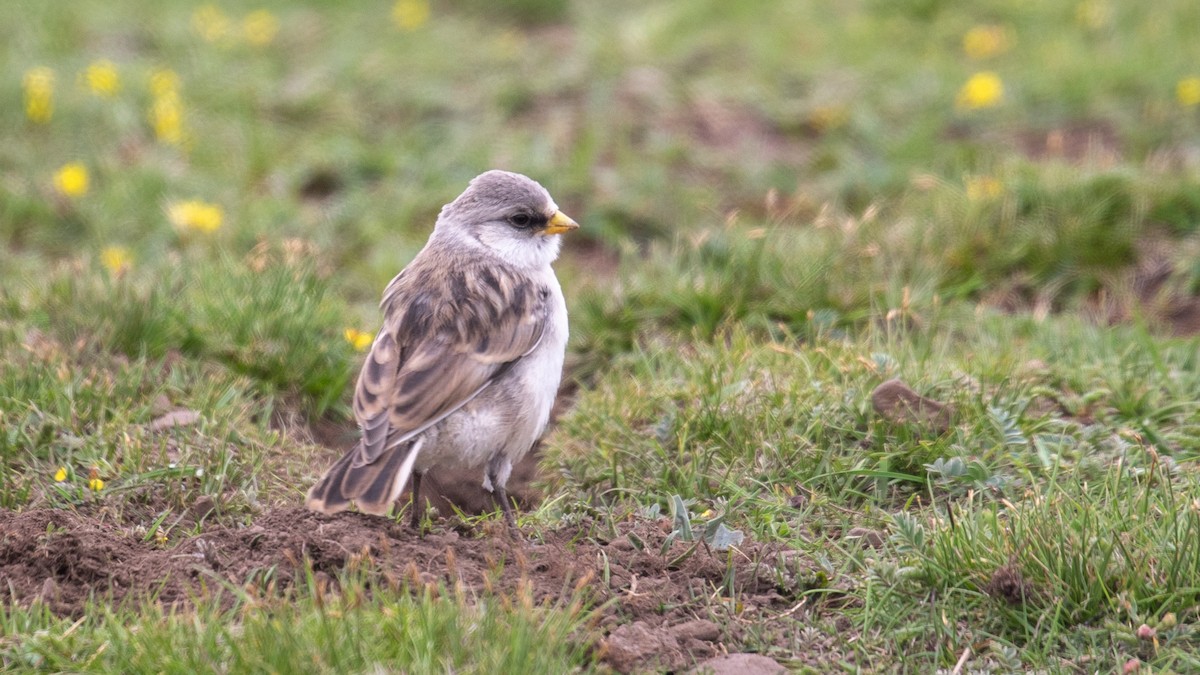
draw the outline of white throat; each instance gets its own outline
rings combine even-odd
[[[479,241],[483,246],[513,266],[531,269],[542,269],[547,267],[557,259],[561,246],[561,235],[533,235],[531,238],[523,234],[511,234],[499,228],[490,228],[479,235]]]

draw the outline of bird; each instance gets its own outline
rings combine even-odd
[[[412,527],[419,528],[423,510],[420,498],[421,476],[436,466],[483,470],[482,486],[499,505],[510,531],[518,531],[505,486],[513,467],[545,432],[561,379],[568,335],[567,310],[563,293],[552,266],[559,254],[563,235],[580,227],[560,210],[545,188],[525,175],[492,169],[472,179],[463,193],[442,208],[426,245],[385,288],[380,306],[385,317],[360,372],[352,400],[361,439],[316,482],[307,494],[306,507],[321,513],[338,513],[354,504],[360,512],[384,516],[412,478]]]

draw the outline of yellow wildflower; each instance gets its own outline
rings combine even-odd
[[[970,110],[996,106],[1002,99],[1004,94],[1003,83],[997,74],[989,71],[973,74],[959,91],[956,100],[956,105],[959,109]]]
[[[1188,77],[1182,79],[1177,83],[1176,90],[1176,97],[1179,103],[1186,107],[1194,107],[1200,105],[1200,77]]]
[[[230,28],[230,19],[221,9],[211,4],[206,4],[196,9],[193,13],[191,19],[192,27],[199,36],[209,42],[215,42],[226,36]]]
[[[47,67],[36,67],[29,70],[24,74],[23,83],[25,98],[25,109],[28,119],[36,123],[48,123],[52,117],[54,106],[53,96],[55,75],[53,70]]]
[[[66,468],[60,466],[57,470],[54,475],[54,480],[57,482],[64,482],[67,478],[68,474]]]
[[[1083,27],[1092,30],[1098,30],[1107,26],[1110,22],[1112,14],[1112,8],[1103,0],[1083,0],[1076,5],[1075,16],[1076,22]]]
[[[150,112],[150,119],[157,139],[161,142],[173,145],[179,145],[183,140],[183,108],[179,94],[172,90],[155,97]]]
[[[180,79],[177,73],[170,69],[164,68],[160,68],[151,73],[149,82],[151,93],[156,97],[162,97],[171,94],[178,94],[180,86]]]
[[[168,204],[167,211],[168,218],[175,227],[183,231],[198,231],[204,233],[211,233],[220,228],[223,218],[223,212],[220,206],[197,200],[187,200]]]
[[[392,19],[399,28],[406,31],[416,30],[426,23],[430,17],[431,12],[428,0],[397,0],[392,11]]]
[[[373,333],[360,331],[353,328],[346,328],[344,332],[345,339],[353,346],[356,351],[364,351],[372,344],[374,337]]]
[[[102,249],[100,253],[100,260],[102,265],[114,276],[118,276],[124,273],[132,264],[132,256],[127,248],[120,246],[109,246]]]
[[[251,13],[242,20],[242,30],[246,41],[255,46],[262,46],[272,43],[279,29],[279,23],[276,17],[270,12],[266,10],[259,10]]]
[[[1005,27],[997,25],[979,25],[971,28],[963,37],[962,46],[964,53],[972,59],[985,59],[1007,51],[1010,45],[1009,32]]]
[[[83,81],[91,92],[98,96],[109,98],[113,97],[120,89],[120,78],[115,64],[107,60],[100,60],[92,63],[86,68],[83,74]]]
[[[992,199],[999,197],[1003,192],[1003,185],[997,178],[990,176],[974,176],[967,178],[965,185],[967,198],[972,201],[978,201]]]
[[[105,483],[102,479],[98,478],[90,478],[88,484],[89,488],[94,491],[98,492],[104,489]]]
[[[53,183],[56,190],[62,195],[68,197],[80,197],[87,193],[89,186],[89,174],[86,166],[81,163],[70,163],[63,166],[54,174]]]

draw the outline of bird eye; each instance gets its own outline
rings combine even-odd
[[[532,223],[532,217],[525,213],[518,213],[510,216],[510,222],[515,226],[521,228],[527,227]]]

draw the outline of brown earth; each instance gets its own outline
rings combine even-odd
[[[789,625],[805,620],[809,607],[796,599],[813,573],[809,563],[791,551],[751,542],[732,552],[713,552],[703,545],[676,542],[665,555],[660,552],[668,528],[666,520],[628,519],[617,523],[583,522],[548,530],[529,541],[514,541],[503,530],[480,533],[457,521],[443,520],[423,537],[392,520],[353,513],[324,516],[295,506],[264,511],[249,527],[214,527],[171,548],[161,547],[115,523],[64,510],[0,511],[0,586],[13,602],[23,605],[40,602],[63,616],[82,616],[90,598],[115,603],[154,600],[163,605],[182,608],[227,584],[254,588],[256,593],[279,593],[305,582],[306,560],[320,586],[336,590],[336,575],[348,565],[371,572],[372,583],[414,587],[463,584],[472,594],[527,585],[535,602],[568,601],[577,587],[585,588],[593,607],[599,607],[598,628],[608,636],[599,642],[597,657],[620,672],[647,669],[679,669],[739,647],[747,633],[790,635]]]
[[[1111,123],[1101,120],[1074,120],[1053,128],[1042,130],[1026,129],[1015,134],[1016,145],[1027,157],[1036,160],[1058,159],[1076,163],[1088,161],[1105,166],[1113,166],[1123,155],[1123,143],[1117,130]]]

